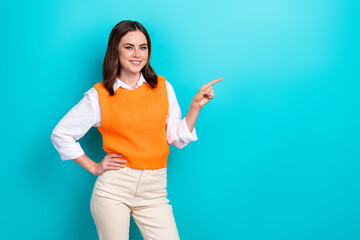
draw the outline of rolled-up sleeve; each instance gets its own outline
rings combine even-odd
[[[85,135],[92,126],[96,126],[97,122],[98,108],[97,110],[98,103],[96,89],[92,88],[85,93],[83,98],[60,120],[53,130],[51,136],[51,140],[55,148],[60,155],[61,160],[71,160],[76,158],[84,154],[83,149],[77,141]]]

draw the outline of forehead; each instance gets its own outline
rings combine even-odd
[[[144,43],[148,43],[147,42],[146,36],[140,31],[138,30],[136,31],[131,31],[126,33],[121,39],[120,44],[131,43],[135,45],[139,45]]]

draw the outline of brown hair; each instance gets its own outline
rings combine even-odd
[[[151,48],[151,42],[150,37],[148,33],[144,27],[139,22],[135,21],[128,20],[124,20],[115,25],[111,32],[109,36],[107,48],[103,63],[103,83],[105,87],[111,95],[114,95],[113,85],[117,78],[120,74],[120,66],[118,52],[118,46],[122,37],[129,31],[133,31],[140,30],[146,37],[148,44],[148,59],[146,65],[141,69],[141,73],[142,73],[147,83],[153,88],[157,87],[158,80],[156,73],[150,64]]]

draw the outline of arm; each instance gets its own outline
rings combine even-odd
[[[186,118],[186,122],[189,129],[191,132],[194,129],[197,118],[200,112],[201,108],[192,102],[190,105],[190,107],[187,116],[184,118]]]
[[[88,171],[94,175],[96,175],[95,171],[98,163],[97,163],[92,160],[84,154],[74,159],[73,160]]]
[[[94,174],[94,168],[97,164],[86,156],[83,150],[77,140],[84,136],[88,130],[92,127],[100,126],[100,109],[99,102],[96,90],[93,88],[84,94],[84,98],[68,112],[59,122],[54,129],[51,135],[51,140],[54,146],[59,153],[62,160],[68,160],[72,159],[87,170]]]
[[[176,97],[174,90],[170,83],[166,80],[166,85],[169,103],[169,112],[167,118],[167,139],[169,144],[171,144],[180,149],[184,147],[192,141],[196,141],[197,137],[195,127],[190,132],[186,122],[186,118],[182,119],[182,114],[178,103]]]

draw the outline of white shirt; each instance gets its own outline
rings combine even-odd
[[[84,154],[84,152],[80,145],[77,141],[85,135],[91,127],[101,127],[101,111],[99,98],[96,90],[93,86],[91,89],[84,93],[84,96],[77,105],[74,106],[58,123],[55,127],[51,135],[51,140],[54,146],[59,153],[62,160],[72,160]],[[195,126],[191,134],[185,121],[186,117],[182,119],[181,111],[173,88],[170,83],[166,81],[167,94],[169,102],[169,110],[166,121],[167,126],[166,131],[168,143],[173,145],[178,148],[182,148],[192,141],[197,141]],[[144,83],[147,84],[142,72],[135,88],[130,87],[118,78],[117,77],[114,86],[114,91],[120,87],[130,90],[136,89]]]

